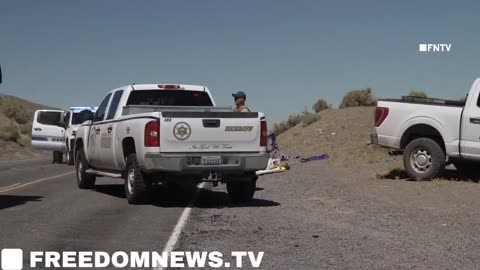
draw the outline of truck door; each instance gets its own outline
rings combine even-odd
[[[477,95],[467,102],[463,117],[461,145],[462,155],[463,156],[468,158],[480,160],[480,101],[479,92],[477,91],[475,95]]]
[[[102,162],[100,158],[102,129],[106,128],[102,124],[105,118],[108,105],[112,94],[110,92],[104,99],[98,108],[98,109],[94,115],[90,129],[87,147],[87,153],[89,161],[93,167],[98,168],[102,168]]]
[[[63,125],[64,116],[65,112],[61,110],[37,110],[34,115],[32,126],[32,147],[37,149],[55,151],[65,152],[65,139],[64,141],[65,128],[61,125]]]
[[[105,120],[102,125],[101,132],[101,142],[99,154],[99,158],[101,162],[103,168],[113,170],[117,169],[116,154],[117,149],[121,149],[121,141],[120,143],[120,147],[118,147],[118,141],[114,141],[116,137],[117,139],[116,130],[117,123],[112,121],[115,118],[119,103],[122,97],[123,90],[119,90],[114,93],[112,99],[108,108],[108,112]]]

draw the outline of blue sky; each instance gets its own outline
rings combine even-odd
[[[265,112],[272,122],[286,118],[290,113],[303,111],[306,104],[309,109],[317,98],[324,98],[336,106],[348,90],[371,87],[379,97],[399,97],[413,89],[426,91],[431,97],[458,98],[464,95],[475,78],[480,76],[479,33],[480,18],[478,1],[222,1],[47,1],[0,1],[0,61],[4,75],[4,84],[0,86],[0,93],[11,94],[40,103],[60,107],[98,105],[106,92],[116,87],[132,83],[171,82],[207,85],[213,92],[218,105],[232,105],[232,91],[243,90],[248,94],[247,102],[252,109]],[[418,53],[418,43],[452,43],[452,51],[448,53]]]

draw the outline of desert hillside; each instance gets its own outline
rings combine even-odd
[[[352,107],[340,109],[329,109],[321,111],[317,114],[318,120],[315,122],[305,127],[301,123],[289,129],[278,136],[278,141],[281,152],[291,156],[299,155],[303,157],[307,157],[312,155],[327,154],[331,157],[329,162],[337,165],[351,167],[358,167],[369,164],[384,163],[390,159],[386,150],[369,144],[374,119],[374,107]]]
[[[25,159],[38,157],[40,155],[44,154],[44,152],[36,151],[31,148],[31,129],[34,112],[39,109],[52,109],[52,107],[35,103],[13,96],[0,94],[0,159]]]

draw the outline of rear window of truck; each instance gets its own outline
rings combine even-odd
[[[131,92],[126,105],[149,105],[172,106],[214,106],[207,92],[199,91],[177,90],[137,90]]]
[[[61,112],[48,112],[42,111],[41,113],[40,111],[37,117],[37,122],[44,125],[58,125],[60,122],[61,118],[63,115],[63,113]]]

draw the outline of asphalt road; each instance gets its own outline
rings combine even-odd
[[[324,161],[294,165],[290,171],[260,178],[255,199],[247,205],[230,205],[223,185],[216,188],[207,185],[191,208],[190,218],[179,234],[176,251],[219,251],[226,255],[233,251],[265,252],[260,269],[480,269],[480,257],[477,250],[480,243],[480,185],[458,177],[455,171],[449,171],[447,180],[424,182],[384,179],[372,179],[372,169],[338,168]],[[79,190],[76,185],[72,167],[65,165],[53,165],[46,161],[32,161],[4,166],[0,163],[0,248],[21,248],[27,251],[37,250],[46,251],[163,251],[192,197],[172,194],[161,188],[156,191],[157,198],[152,204],[132,206],[127,204],[123,191],[122,180],[99,178],[95,190]],[[247,265],[242,269],[252,269]]]
[[[168,196],[161,189],[157,191],[158,196],[164,196],[164,198],[149,205],[130,206],[126,202],[121,179],[98,178],[96,187],[93,191],[77,189],[73,167],[62,164],[52,164],[48,161],[32,161],[11,164],[1,163],[0,169],[0,248],[20,248],[25,251],[104,251],[109,252],[120,251],[162,251],[170,236],[183,210],[190,199],[186,197]]]

